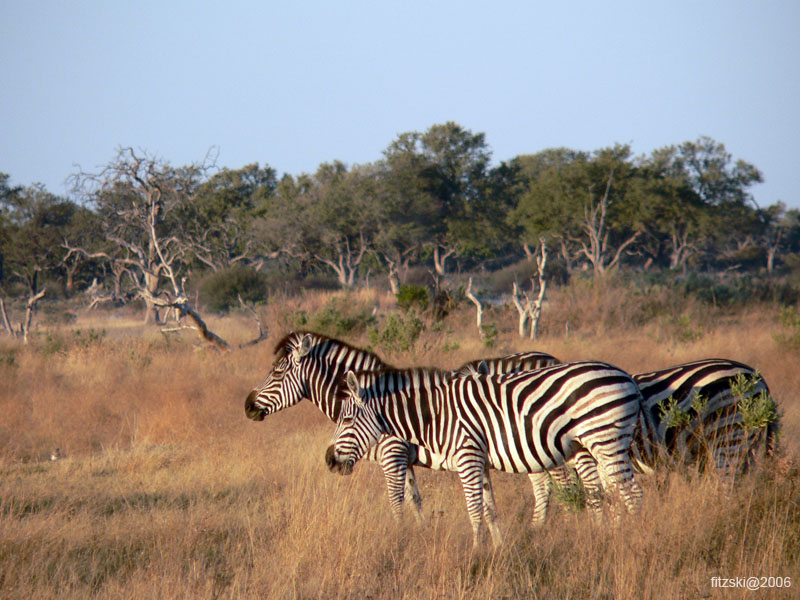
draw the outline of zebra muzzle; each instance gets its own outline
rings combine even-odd
[[[337,457],[333,445],[331,445],[326,449],[325,460],[330,471],[342,475],[348,475],[352,473],[353,469],[353,464],[349,461],[340,461]]]
[[[252,390],[245,401],[245,413],[248,418],[257,421],[262,421],[265,417],[265,411],[255,405],[255,399],[257,395],[256,391]]]

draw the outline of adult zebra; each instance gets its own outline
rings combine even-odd
[[[359,459],[384,435],[397,436],[443,457],[448,468],[457,470],[461,479],[473,532],[473,547],[477,545],[484,514],[496,546],[500,544],[500,535],[495,523],[496,514],[484,510],[483,489],[489,481],[489,467],[508,472],[538,473],[558,467],[577,454],[585,453],[598,463],[604,487],[613,486],[619,489],[630,511],[634,511],[642,493],[635,480],[629,457],[629,448],[640,409],[641,393],[630,375],[608,364],[595,362],[580,362],[503,375],[481,375],[456,376],[433,369],[387,370],[376,372],[348,372],[340,389],[344,401],[332,443],[325,454],[329,469],[348,474]]]
[[[643,395],[642,408],[631,446],[631,452],[635,466],[646,473],[667,465],[697,465],[702,467],[710,461],[716,472],[731,483],[754,463],[759,444],[763,443],[765,456],[774,454],[779,421],[778,414],[766,383],[757,371],[747,365],[727,359],[704,359],[656,371],[632,375]],[[535,497],[534,524],[544,523],[549,500],[549,477],[562,484],[568,480],[566,469],[559,468],[530,477]],[[577,456],[575,466],[582,481],[590,488],[597,486],[598,475],[589,456]],[[745,404],[760,401],[765,409],[764,421],[756,427],[745,423]]]
[[[271,369],[261,384],[252,390],[245,401],[245,412],[250,419],[261,421],[268,415],[291,406],[307,398],[335,423],[341,408],[341,400],[335,393],[337,382],[347,370],[377,370],[389,367],[377,355],[339,340],[315,333],[300,331],[289,333],[277,343],[274,352],[275,358]],[[414,466],[444,470],[448,467],[441,458],[418,446],[396,438],[386,437],[370,450],[369,459],[379,462],[385,477],[390,505],[393,513],[399,517],[406,497],[412,502],[418,519],[422,520],[422,503],[413,469]],[[529,352],[488,360],[488,364],[501,363],[522,370],[536,369],[544,365],[559,362],[553,356],[540,352]],[[493,511],[491,490],[487,490],[487,511]],[[465,369],[479,360],[460,367]]]

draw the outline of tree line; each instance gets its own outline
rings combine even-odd
[[[629,145],[619,144],[591,151],[555,148],[518,156],[493,166],[486,136],[449,121],[426,130],[400,133],[373,163],[349,166],[339,161],[321,164],[314,174],[278,175],[272,167],[255,163],[238,169],[216,168],[213,152],[194,164],[177,167],[147,151],[121,147],[103,169],[72,174],[72,198],[57,197],[41,186],[12,186],[10,175],[0,173],[0,297],[34,297],[46,288],[68,296],[88,290],[93,302],[144,299],[149,317],[159,320],[166,309],[191,310],[186,284],[207,273],[271,273],[299,281],[323,273],[347,288],[368,277],[386,277],[395,293],[414,268],[425,267],[435,279],[453,272],[488,269],[533,255],[543,240],[550,249],[550,262],[568,276],[579,269],[597,277],[618,268],[721,271],[761,269],[772,272],[800,251],[800,213],[779,203],[758,207],[749,189],[763,179],[756,165],[732,157],[721,143],[706,136],[635,157]]]

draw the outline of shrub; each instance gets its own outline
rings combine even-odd
[[[250,268],[241,266],[237,266],[226,270],[214,273],[204,278],[200,284],[200,292],[211,310],[216,311],[226,311],[237,304],[240,296],[244,301],[254,303],[264,302],[267,294],[267,279],[265,275]]]
[[[403,311],[408,312],[414,309],[419,312],[423,312],[428,308],[430,301],[429,292],[426,287],[418,285],[401,285],[399,291],[396,296],[398,305]]]
[[[364,332],[367,327],[375,323],[375,317],[368,310],[353,303],[347,298],[333,298],[320,309],[309,316],[303,311],[296,312],[292,317],[296,327],[303,327],[321,333],[335,337],[351,336]]]
[[[742,425],[746,431],[761,429],[778,420],[778,413],[777,406],[773,398],[765,390],[757,395],[752,395],[760,378],[757,372],[752,378],[740,372],[731,386],[731,391],[737,399],[737,407],[742,416]]]
[[[674,428],[679,429],[688,424],[691,420],[689,413],[680,408],[677,401],[671,396],[669,398],[658,403],[661,419],[667,428]]]
[[[588,493],[581,480],[575,471],[571,471],[569,478],[563,483],[558,482],[548,475],[549,479],[549,485],[553,497],[564,505],[570,510],[576,512],[582,511],[585,507],[588,497]]]
[[[368,332],[370,343],[374,346],[390,352],[405,351],[411,350],[425,327],[424,323],[416,316],[412,314],[402,315],[398,313],[389,313],[381,328],[373,327]]]

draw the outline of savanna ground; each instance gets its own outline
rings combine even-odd
[[[487,350],[474,329],[474,313],[467,305],[436,326],[429,319],[413,350],[392,352],[389,346],[375,349],[396,365],[425,364],[449,368],[470,359],[536,348],[565,360],[602,359],[635,373],[706,357],[728,357],[759,368],[783,410],[780,458],[751,472],[729,493],[715,476],[690,470],[639,478],[645,493],[640,516],[623,518],[618,527],[598,527],[587,514],[554,504],[547,525],[531,528],[532,496],[526,476],[495,473],[493,477],[506,545],[495,553],[488,539],[477,555],[471,555],[471,533],[457,475],[417,471],[428,523],[418,526],[409,510],[400,524],[390,517],[382,475],[376,464],[362,463],[348,479],[328,473],[322,456],[334,427],[308,401],[258,423],[245,419],[243,400],[270,368],[273,344],[300,319],[313,326],[319,313],[389,311],[394,299],[366,291],[351,295],[316,293],[292,300],[274,299],[261,311],[271,333],[266,343],[224,354],[196,348],[192,333],[164,335],[138,322],[138,315],[82,313],[69,326],[41,321],[39,337],[26,347],[0,339],[0,598],[683,598],[796,597],[800,586],[800,402],[800,350],[771,304],[727,311],[652,294],[646,297],[617,289],[572,288],[553,291],[542,320],[542,337],[535,343],[517,338],[515,313],[491,309],[487,319],[498,327],[494,346]],[[712,577],[736,578],[749,576],[790,578],[793,588],[752,590],[712,588]],[[208,319],[214,330],[234,344],[253,337],[254,328],[245,315]],[[344,339],[361,346],[371,344],[365,328],[326,320],[326,327],[354,327]],[[65,458],[47,460],[57,446]]]

